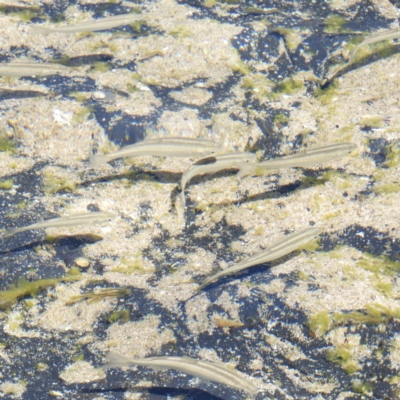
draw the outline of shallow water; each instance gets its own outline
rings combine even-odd
[[[22,226],[71,213],[94,211],[116,212],[119,218],[104,224],[23,232],[9,237],[3,230],[0,246],[1,269],[0,390],[5,398],[154,399],[245,399],[247,394],[215,383],[204,382],[174,371],[154,372],[145,368],[100,370],[108,350],[133,358],[160,355],[188,356],[232,365],[261,389],[256,399],[343,398],[394,398],[398,396],[400,292],[399,175],[398,44],[385,42],[361,48],[353,64],[346,64],[352,48],[370,33],[397,26],[398,3],[386,1],[269,1],[259,2],[179,1],[130,2],[10,0],[0,7],[0,62],[23,60],[60,63],[71,70],[51,76],[0,77],[1,227]],[[359,150],[348,157],[306,169],[257,171],[237,181],[232,171],[194,177],[186,189],[187,208],[183,210],[178,198],[181,174],[195,160],[146,157],[113,161],[100,169],[88,169],[89,155],[114,151],[119,146],[163,136],[201,137],[219,142],[226,152],[251,151],[266,159],[329,143],[353,142]],[[319,241],[278,260],[226,277],[197,293],[197,286],[208,276],[262,250],[286,234],[316,225],[324,229]],[[92,33],[32,35],[32,24],[54,27],[131,12],[137,13],[135,24]],[[103,288],[126,288],[131,291],[120,297],[66,304],[80,294],[98,292]],[[26,293],[10,300],[10,290],[23,277]],[[47,288],[33,294],[33,283],[55,278]],[[231,328],[219,326],[221,319],[245,325]]]

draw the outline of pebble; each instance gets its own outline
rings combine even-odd
[[[78,267],[83,268],[85,269],[89,267],[90,263],[88,259],[82,257],[78,257],[75,261],[75,263]]]

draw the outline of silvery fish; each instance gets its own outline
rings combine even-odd
[[[236,273],[242,270],[250,267],[277,259],[303,246],[312,240],[321,233],[321,229],[316,227],[312,228],[308,228],[284,237],[262,251],[216,274],[204,280],[202,284],[199,286],[198,290],[202,289],[213,282],[224,276]]]
[[[184,157],[203,156],[211,153],[217,150],[220,146],[215,142],[207,140],[176,137],[166,138],[154,139],[145,141],[131,145],[125,146],[113,153],[102,155],[95,155],[90,158],[89,167],[93,168],[118,158],[127,157],[149,156],[170,157]]]
[[[368,37],[354,48],[351,53],[350,58],[350,62],[353,60],[356,53],[363,46],[379,42],[381,41],[393,39],[400,38],[400,27],[389,30],[384,30],[386,31],[379,32]]]
[[[33,26],[31,29],[34,34],[46,34],[54,32],[63,33],[70,33],[89,32],[105,30],[120,26],[129,24],[138,20],[139,16],[136,14],[129,13],[120,15],[91,20],[74,24],[63,26],[51,28],[40,26]]]
[[[251,394],[255,395],[258,391],[257,387],[251,382],[236,372],[229,369],[224,365],[200,360],[193,359],[188,357],[173,357],[169,356],[159,357],[152,357],[137,359],[132,359],[113,353],[108,353],[107,356],[110,362],[101,367],[105,369],[110,368],[117,368],[135,366],[142,366],[149,367],[155,370],[172,369],[209,381],[220,383]]]
[[[213,156],[201,159],[197,161],[187,170],[183,173],[180,185],[181,189],[181,193],[180,195],[183,206],[185,206],[185,199],[184,192],[187,184],[194,176],[202,174],[213,173],[227,169],[239,169],[239,173],[249,162],[256,162],[256,155],[252,153],[233,153],[216,156]]]
[[[259,168],[274,169],[300,167],[307,167],[326,162],[343,157],[358,148],[354,143],[339,143],[325,146],[316,147],[300,152],[257,163],[244,166],[238,175],[242,175]]]
[[[16,77],[33,76],[37,76],[54,75],[60,73],[65,72],[71,69],[61,64],[51,63],[30,62],[20,61],[14,61],[9,63],[0,63],[0,76],[12,76]]]
[[[116,217],[116,214],[108,212],[90,212],[84,213],[73,214],[69,216],[60,217],[42,221],[25,227],[6,228],[6,232],[12,234],[28,230],[39,229],[43,229],[53,227],[66,227],[80,225],[84,225],[94,223],[107,221]]]

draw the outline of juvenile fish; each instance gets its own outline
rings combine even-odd
[[[125,146],[113,153],[102,155],[95,155],[90,158],[89,167],[93,168],[118,158],[127,157],[149,156],[170,157],[182,157],[203,156],[211,153],[215,151],[219,148],[218,144],[212,141],[199,139],[173,137],[168,138],[152,139],[131,145]]]
[[[91,32],[112,29],[112,28],[129,24],[138,20],[139,16],[136,14],[129,13],[120,15],[102,18],[59,27],[51,28],[40,26],[36,26],[32,27],[32,33],[37,34],[46,34],[54,32],[63,33],[68,33]]]
[[[181,190],[180,199],[184,207],[185,205],[185,199],[184,192],[187,184],[195,175],[214,173],[226,169],[239,169],[239,173],[247,164],[247,163],[256,161],[256,155],[252,153],[234,153],[217,156],[213,156],[201,159],[197,161],[187,170],[183,173],[180,184]]]
[[[42,63],[19,61],[15,61],[8,63],[0,63],[0,76],[12,76],[16,77],[33,76],[38,76],[53,75],[64,72],[65,72],[71,69],[61,64],[51,63]]]
[[[224,276],[236,273],[242,270],[250,267],[277,259],[303,246],[312,240],[321,233],[321,229],[316,227],[312,228],[308,228],[284,237],[262,251],[212,276],[204,280],[202,284],[199,286],[198,290],[202,289],[213,282]]]
[[[393,28],[395,29],[388,30],[382,31],[384,32],[379,32],[368,37],[354,48],[350,56],[350,62],[353,60],[356,53],[363,46],[375,43],[386,40],[395,39],[400,38],[400,28]]]
[[[330,161],[344,156],[354,151],[358,147],[352,143],[339,143],[325,146],[316,147],[300,152],[293,154],[280,157],[254,164],[250,164],[242,168],[238,175],[243,175],[257,168],[274,169],[301,167],[306,167]]]
[[[43,229],[51,227],[66,227],[79,225],[83,225],[107,221],[116,217],[116,214],[108,212],[90,212],[84,213],[73,214],[69,216],[60,217],[47,220],[43,221],[24,227],[6,228],[6,232],[12,234],[29,230],[39,229]]]
[[[229,369],[224,365],[200,360],[193,359],[188,357],[172,357],[168,356],[160,357],[152,357],[137,359],[131,359],[111,352],[106,355],[110,362],[101,367],[105,369],[110,368],[130,367],[135,365],[149,367],[156,370],[173,369],[195,377],[214,382],[223,384],[248,393],[255,395],[258,390],[254,384],[240,375],[236,372]]]

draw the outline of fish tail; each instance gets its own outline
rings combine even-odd
[[[354,47],[350,54],[348,63],[350,63],[354,61],[355,57],[356,54],[361,47],[362,46],[358,45]]]
[[[16,228],[9,227],[7,228],[6,229],[6,233],[10,234],[14,234],[20,232],[21,230],[21,228],[15,227]]]
[[[52,31],[49,29],[38,25],[36,26],[31,27],[31,33],[34,35],[46,35],[50,33]]]
[[[179,195],[180,200],[183,207],[185,208],[186,204],[185,196],[184,194],[184,190],[182,190],[182,191]]]
[[[108,162],[108,156],[106,155],[95,155],[91,157],[89,161],[89,167],[91,168],[95,168],[99,166]]]
[[[254,169],[254,166],[252,165],[244,165],[246,166],[242,166],[239,171],[236,175],[236,178],[239,179],[240,179]]]
[[[102,366],[100,367],[103,369],[115,368],[128,367],[132,365],[132,361],[128,358],[117,354],[116,353],[108,352],[106,356],[109,361],[109,362]]]

